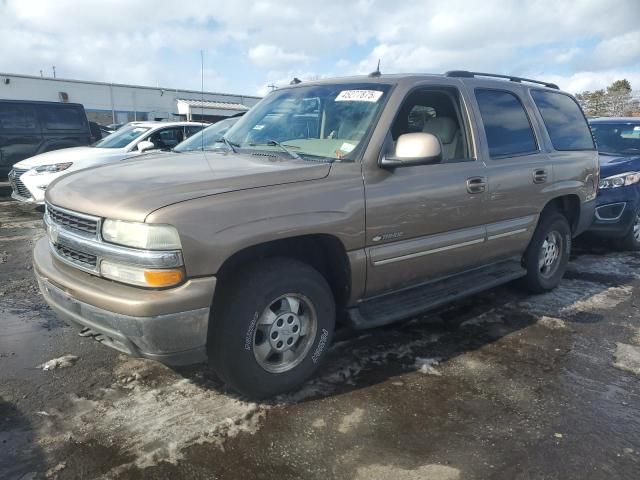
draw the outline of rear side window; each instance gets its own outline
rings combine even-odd
[[[488,143],[489,152],[491,157],[502,157],[520,155],[536,152],[538,149],[528,116],[520,100],[512,93],[504,91],[477,89],[476,95]]]
[[[0,130],[38,130],[38,124],[34,108],[28,105],[24,105],[8,103],[0,103]]]
[[[555,150],[593,150],[595,146],[586,120],[578,104],[570,96],[559,93],[536,90],[532,90],[531,95],[542,117],[552,143]]]
[[[49,106],[43,106],[41,109],[44,127],[49,130],[86,130],[84,116],[80,109],[68,106],[55,107]]]

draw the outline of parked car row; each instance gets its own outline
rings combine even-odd
[[[156,150],[171,150],[187,138],[203,130],[207,124],[194,122],[132,122],[90,146],[69,148],[44,153],[16,163],[9,175],[9,180],[13,189],[12,197],[18,201],[40,204],[44,204],[45,192],[51,181],[62,175],[78,170],[119,161]]]
[[[34,248],[34,271],[47,302],[61,317],[107,345],[128,354],[178,365],[209,361],[221,378],[240,392],[253,397],[271,396],[297,387],[317,370],[327,352],[338,322],[357,329],[384,325],[517,278],[532,293],[555,289],[565,272],[573,238],[591,229],[621,236],[628,248],[638,248],[638,184],[636,127],[627,122],[593,121],[593,133],[575,99],[548,82],[457,70],[443,75],[379,75],[296,84],[272,92],[242,117],[215,124],[178,144],[173,132],[186,132],[195,125],[140,122],[125,125],[92,147],[45,154],[17,164],[12,175],[17,199],[44,203],[47,234]],[[612,149],[603,152],[602,179],[594,138]]]

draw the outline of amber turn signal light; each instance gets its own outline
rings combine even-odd
[[[166,287],[176,285],[180,283],[184,280],[184,274],[182,269],[172,269],[170,270],[145,270],[144,275],[147,285],[151,287]]]

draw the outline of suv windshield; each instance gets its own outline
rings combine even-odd
[[[150,129],[149,127],[144,127],[133,125],[125,126],[121,128],[97,142],[92,146],[100,148],[123,148],[133,141],[138,138]]]
[[[640,154],[640,123],[634,124],[623,124],[625,123],[616,124],[592,123],[591,128],[594,134],[599,152],[623,155],[636,155]]]
[[[287,149],[301,157],[309,156],[330,159],[353,160],[358,153],[363,142],[384,102],[389,85],[375,83],[318,85],[290,88],[275,91],[250,110],[225,136],[230,144],[241,149],[267,150],[286,155]]]
[[[211,150],[222,147],[224,144],[220,143],[222,137],[239,119],[239,117],[235,117],[222,120],[198,132],[176,146],[173,150],[177,152],[185,152],[199,150]]]

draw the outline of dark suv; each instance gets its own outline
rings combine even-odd
[[[6,178],[14,163],[41,153],[64,148],[87,145],[93,142],[89,124],[82,104],[13,100],[0,100],[0,178]]]

